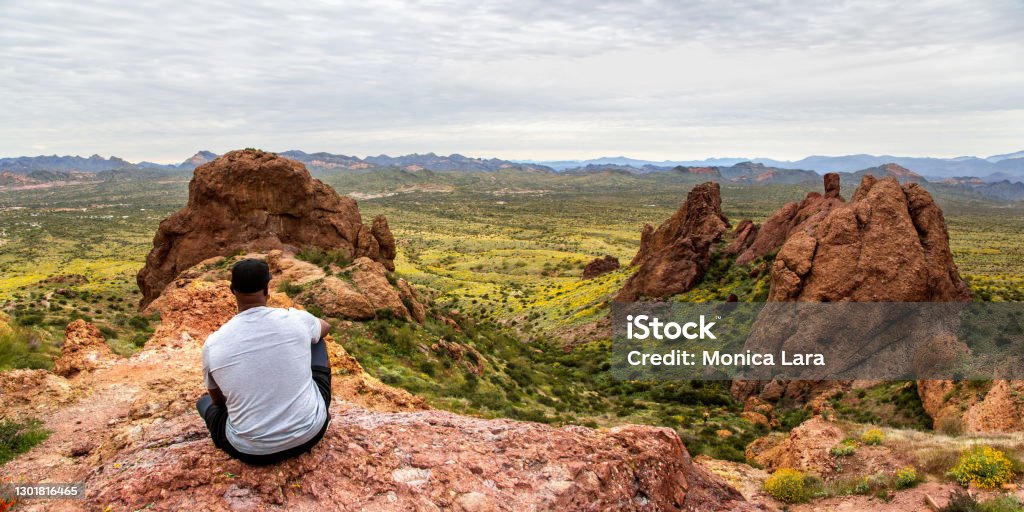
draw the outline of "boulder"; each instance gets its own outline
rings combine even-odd
[[[606,255],[603,257],[595,258],[586,265],[582,273],[581,278],[585,280],[594,278],[614,271],[620,268],[620,263],[617,257]]]
[[[141,304],[143,308],[153,301],[179,273],[210,257],[231,255],[240,251],[266,251],[288,248],[294,251],[307,247],[344,252],[353,258],[366,256],[389,269],[393,268],[394,240],[384,218],[375,219],[372,226],[363,225],[356,201],[339,195],[327,185],[311,177],[303,164],[274,154],[256,150],[234,151],[196,168],[189,186],[189,198],[186,206],[161,222],[145,265],[138,274],[137,281],[143,296]]]
[[[422,323],[426,321],[426,309],[415,290],[405,279],[399,278],[396,282],[396,287],[403,302],[406,306],[415,321]]]
[[[645,226],[641,236],[641,245],[631,264],[638,269],[628,280],[615,299],[622,301],[634,301],[641,297],[660,298],[685,292],[698,283],[709,265],[714,243],[721,239],[730,225],[721,211],[720,187],[717,183],[708,182],[695,186],[689,193],[686,200],[676,213],[656,229]]]
[[[830,450],[845,438],[842,430],[821,416],[814,416],[793,429],[785,436],[776,434],[760,438],[748,446],[746,454],[748,461],[756,463],[770,471],[782,468],[793,468],[820,474],[832,473],[834,465]]]
[[[59,357],[54,362],[54,372],[61,376],[70,377],[80,372],[93,370],[116,357],[106,344],[105,339],[96,326],[81,319],[69,323],[65,330],[65,340]]]
[[[330,276],[295,298],[301,302],[307,304],[315,304],[325,315],[354,320],[369,320],[376,316],[374,305],[350,283],[337,277]]]
[[[410,319],[410,314],[402,300],[400,293],[389,281],[387,271],[383,265],[364,256],[354,261],[351,267],[352,281],[358,289],[366,298],[375,310],[390,310],[395,316]]]

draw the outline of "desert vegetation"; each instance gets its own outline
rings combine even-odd
[[[457,327],[431,318],[422,325],[384,314],[362,324],[332,318],[335,336],[372,376],[426,398],[433,407],[486,417],[505,417],[554,424],[601,426],[638,423],[666,426],[677,430],[691,454],[746,462],[745,448],[769,429],[742,416],[743,406],[731,396],[728,382],[646,382],[613,380],[609,372],[610,341],[594,325],[606,316],[610,299],[632,272],[625,267],[590,280],[579,279],[585,263],[607,253],[627,264],[636,251],[643,223],[658,224],[676,209],[695,179],[674,176],[535,176],[511,171],[487,174],[338,174],[323,177],[341,192],[367,195],[359,204],[365,218],[386,214],[399,246],[392,279],[405,278],[432,301],[437,313],[455,319]],[[156,224],[185,201],[185,182],[122,181],[0,195],[0,307],[10,318],[10,328],[0,333],[0,368],[47,368],[60,347],[64,326],[79,317],[96,324],[115,353],[130,355],[148,339],[159,319],[139,313],[135,275],[150,248]],[[971,461],[955,471],[961,455],[985,442],[1010,460],[1009,482],[1017,478],[1022,445],[1019,438],[984,440],[935,433],[912,382],[890,382],[833,396],[827,405],[835,420],[849,426],[848,438],[830,449],[831,457],[846,470],[841,479],[824,480],[809,474],[778,473],[765,490],[785,502],[849,495],[887,496],[929,478],[949,482],[1002,482],[1005,473],[970,476]],[[977,300],[1020,301],[1024,282],[1024,216],[1021,207],[939,194],[949,226],[955,260]],[[763,261],[741,266],[725,258],[714,260],[700,284],[672,300],[689,301],[724,300],[732,294],[746,301],[765,300],[770,282],[768,273],[751,271]],[[728,218],[762,221],[783,203],[802,198],[807,185],[722,186],[723,204]],[[879,448],[913,455],[907,464],[880,472],[854,472],[857,459]],[[349,262],[349,255],[303,248],[297,256],[332,273]],[[785,432],[809,417],[809,409],[785,402],[776,408],[777,430]],[[276,290],[295,296],[305,288],[285,281]],[[459,353],[445,349],[446,343],[465,348]]]

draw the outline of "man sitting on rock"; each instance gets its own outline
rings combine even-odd
[[[305,311],[266,307],[271,276],[267,263],[257,259],[244,259],[234,265],[231,274],[231,289],[237,301],[238,314],[207,338],[202,354],[204,382],[210,393],[198,399],[197,408],[207,426],[215,445],[232,457],[253,465],[272,464],[308,451],[324,437],[329,421],[328,409],[331,397],[331,373],[324,336],[329,332],[329,324]]]

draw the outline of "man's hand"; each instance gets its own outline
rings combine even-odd
[[[219,388],[208,389],[208,392],[214,405],[223,406],[226,404],[226,399],[225,397]]]
[[[319,319],[321,328],[320,339],[324,338],[329,334],[331,329],[331,325],[323,319]]]

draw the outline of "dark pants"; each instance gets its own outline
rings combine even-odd
[[[260,455],[253,455],[240,452],[233,447],[229,442],[226,435],[226,423],[229,415],[225,406],[212,404],[212,399],[208,394],[204,394],[198,401],[196,405],[198,412],[205,422],[215,446],[225,452],[230,456],[251,465],[262,465],[273,464],[309,451],[314,446],[322,439],[330,422],[329,414],[323,426],[316,436],[302,445],[272,454]],[[331,373],[325,340],[321,339],[318,343],[311,345],[311,367],[313,380],[319,390],[328,410],[331,402]]]

